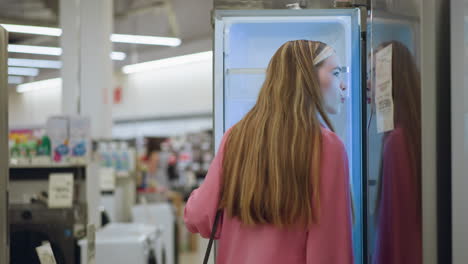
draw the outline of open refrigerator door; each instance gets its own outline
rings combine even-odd
[[[304,39],[323,42],[332,47],[336,52],[342,65],[343,81],[347,88],[344,101],[341,107],[341,113],[329,116],[337,134],[344,143],[349,157],[350,181],[355,217],[353,232],[355,263],[362,263],[364,242],[364,211],[365,194],[362,187],[365,175],[364,171],[365,153],[364,141],[365,125],[365,109],[363,81],[361,51],[363,44],[361,37],[361,9],[344,9],[271,10],[219,10],[215,12],[214,63],[214,126],[215,148],[217,150],[223,135],[227,130],[241,120],[254,106],[265,78],[266,69],[271,58],[277,49],[287,41]]]

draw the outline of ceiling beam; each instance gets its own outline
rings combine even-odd
[[[52,19],[48,20],[43,20],[25,19],[24,17],[16,16],[0,16],[0,23],[7,24],[32,25],[30,26],[59,27],[58,15]],[[154,11],[156,9],[161,9],[166,8],[169,3],[167,0],[157,0],[152,2],[129,9],[124,12],[116,13],[114,17],[117,19],[124,19],[130,16]],[[45,6],[50,9],[56,14],[59,12],[55,8],[58,8],[58,4],[58,0],[43,0]],[[57,6],[55,6],[54,2],[57,2]]]
[[[120,13],[116,13],[115,16],[116,19],[120,19],[130,17],[128,16],[139,14],[146,13],[154,11],[154,9],[162,8],[166,6],[166,2],[168,1],[162,0],[159,0],[135,7]]]
[[[167,14],[167,18],[170,26],[170,32],[173,37],[179,37],[180,33],[179,25],[177,21],[176,13],[174,12],[171,0],[157,0],[126,10],[125,12],[117,13],[114,16],[116,20],[121,19],[125,19],[129,17],[129,16],[138,15],[145,13],[152,12],[157,9],[162,10]],[[53,11],[55,15],[54,19],[46,20],[37,20],[25,19],[22,17],[0,17],[0,24],[10,24],[29,25],[33,26],[54,27],[59,27],[58,16],[58,0],[40,0],[44,2],[44,6]],[[40,38],[39,42],[43,42],[44,40]]]

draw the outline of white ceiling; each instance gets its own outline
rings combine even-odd
[[[178,37],[182,39],[182,45],[176,48],[142,45],[114,44],[114,51],[125,51],[128,56],[126,61],[114,63],[117,68],[127,64],[183,54],[190,52],[202,51],[211,49],[211,40],[212,29],[210,19],[214,0],[114,0],[114,33]],[[58,26],[58,0],[0,0],[0,23],[6,23],[45,26]],[[10,38],[10,43],[35,45],[54,46],[60,46],[59,38],[55,37],[19,34],[11,33]],[[10,57],[22,58],[57,59],[49,56],[25,55],[15,54]],[[51,76],[59,76],[58,70],[41,70],[41,75]],[[170,5],[161,5],[166,1]],[[171,26],[170,17],[173,22]],[[42,76],[37,79],[42,79]]]

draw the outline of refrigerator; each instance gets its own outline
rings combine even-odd
[[[214,135],[217,150],[224,133],[244,116],[254,106],[260,88],[265,78],[265,69],[274,52],[286,41],[301,39],[322,41],[335,49],[346,73],[347,99],[340,115],[330,116],[338,136],[344,142],[349,159],[350,175],[350,185],[355,213],[355,222],[353,226],[353,246],[355,263],[392,264],[409,264],[434,263],[438,259],[443,262],[450,253],[452,236],[447,235],[451,227],[450,180],[446,172],[450,170],[451,151],[448,147],[451,143],[450,126],[459,128],[452,134],[461,138],[466,114],[459,105],[450,104],[450,90],[448,86],[450,75],[449,19],[448,2],[441,0],[426,1],[418,0],[371,0],[354,2],[366,3],[345,9],[328,8],[333,1],[307,1],[308,7],[324,9],[217,10],[214,14]],[[382,111],[376,91],[383,65],[390,69],[385,75],[391,75],[391,89],[393,129],[379,130],[379,119]],[[459,66],[452,69],[461,69],[464,50],[460,44],[457,51],[451,50],[459,60]],[[459,92],[452,94],[452,99],[461,102],[463,95]],[[450,107],[456,110],[451,118],[462,121],[456,123],[450,119]],[[452,143],[461,154],[463,143]],[[384,49],[393,51],[386,56],[381,56]],[[462,82],[463,73],[456,74]],[[464,32],[460,26],[457,32]]]
[[[7,263],[9,250],[8,245],[9,244],[8,239],[8,191],[9,169],[8,135],[8,97],[7,64],[7,52],[8,38],[6,30],[0,26],[0,263]]]
[[[365,204],[363,183],[365,182],[365,161],[366,103],[364,89],[365,63],[362,59],[363,53],[365,30],[361,24],[361,10],[357,8],[344,9],[273,10],[219,10],[215,12],[214,57],[214,133],[217,150],[224,132],[237,123],[255,104],[259,91],[265,78],[265,70],[274,52],[287,41],[301,39],[321,41],[334,48],[339,57],[345,75],[344,80],[347,90],[346,101],[343,106],[340,114],[330,117],[337,133],[345,145],[348,155],[350,171],[350,188],[355,211],[355,221],[353,227],[353,239],[355,263],[362,263],[365,244],[363,238],[365,236],[363,203]]]

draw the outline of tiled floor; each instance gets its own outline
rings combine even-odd
[[[184,253],[180,255],[180,260],[179,264],[197,264],[202,262],[199,262],[198,255],[195,253]]]
[[[198,248],[197,252],[183,253],[180,255],[180,259],[179,264],[201,264],[203,261],[203,259],[208,242],[209,241],[200,237],[199,238],[198,244]],[[213,260],[213,252],[212,250],[211,258],[209,263],[214,263]]]

